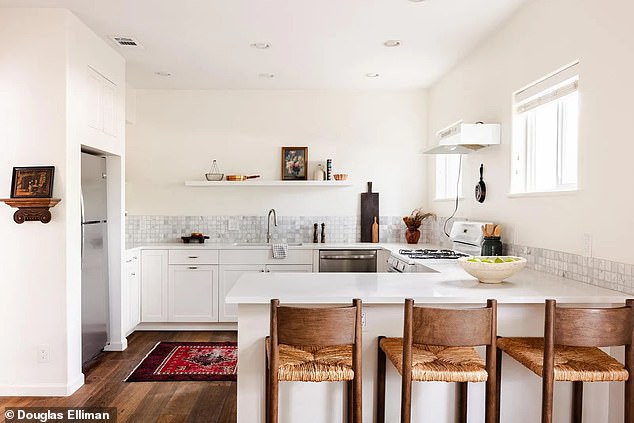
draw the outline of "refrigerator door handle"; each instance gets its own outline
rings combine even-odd
[[[85,240],[84,227],[84,221],[85,213],[84,204],[83,189],[81,189],[80,192],[80,201],[81,225],[80,223],[81,231],[81,266],[83,270],[84,256],[84,244]]]

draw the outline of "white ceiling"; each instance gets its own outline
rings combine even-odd
[[[144,46],[136,49],[116,47],[126,59],[129,84],[138,88],[196,89],[356,89],[428,87],[503,22],[524,0],[428,0],[421,2],[401,0],[83,0],[0,0],[0,7],[64,7],[71,10],[92,29],[105,39],[113,35],[133,36]],[[272,47],[267,50],[258,50],[249,46],[255,42],[268,42]],[[402,40],[401,47],[385,48],[383,42],[390,39]],[[157,70],[172,73],[171,78],[154,75]],[[261,78],[259,73],[273,73],[275,78]],[[365,73],[380,73],[379,78],[367,78]]]

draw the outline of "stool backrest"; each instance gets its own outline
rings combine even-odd
[[[626,306],[614,308],[578,308],[556,307],[556,300],[546,300],[545,340],[552,338],[554,344],[570,346],[589,347],[605,347],[627,345],[632,346],[634,326],[634,300],[628,300]]]
[[[325,346],[348,345],[360,343],[361,331],[361,300],[357,299],[353,300],[352,306],[342,307],[312,308],[279,306],[279,300],[273,299],[271,303],[271,341],[277,344],[287,344],[299,346]]]
[[[485,308],[462,308],[458,309],[421,307],[414,307],[414,301],[408,298],[405,303],[405,329],[404,340],[407,340],[407,331],[411,330],[412,343],[445,346],[468,346],[491,345],[495,343],[497,329],[496,325],[497,315],[497,305],[496,300],[488,300]],[[411,323],[411,329],[408,330],[408,319]]]

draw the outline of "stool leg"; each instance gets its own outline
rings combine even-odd
[[[354,382],[350,381],[345,382],[346,386],[346,421],[349,423],[354,423],[353,392],[353,383]]]
[[[269,423],[270,393],[270,373],[269,369],[268,358],[265,351],[265,423]]]
[[[583,393],[583,382],[579,381],[575,381],[573,384],[572,412],[571,421],[573,423],[582,423],[582,415]]]
[[[457,382],[456,385],[456,419],[455,419],[457,423],[467,423],[467,404],[468,386],[468,382]]]
[[[496,377],[497,375],[496,384],[496,415],[497,423],[500,423],[501,397],[501,388],[502,372],[501,374],[502,368],[502,351],[498,347],[497,352],[496,364],[497,372]]]
[[[278,423],[279,382],[276,371],[269,371],[269,402],[267,406],[268,423]]]
[[[384,336],[378,336],[378,349],[377,372],[377,391],[376,414],[376,423],[385,423],[385,392],[386,370],[386,357],[385,353],[380,346],[380,343]]]

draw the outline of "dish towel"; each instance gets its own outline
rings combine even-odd
[[[273,243],[272,246],[273,254],[273,258],[278,259],[284,259],[287,257],[288,251],[288,244],[284,243]]]

